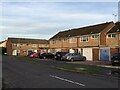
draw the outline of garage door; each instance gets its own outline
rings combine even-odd
[[[15,56],[17,55],[17,50],[13,50],[12,55],[16,55]]]
[[[73,49],[69,49],[69,53],[74,53],[75,51]]]
[[[100,61],[110,61],[110,49],[108,48],[101,48],[100,51]]]
[[[92,61],[93,60],[92,57],[93,56],[92,53],[92,48],[83,48],[83,56],[86,56],[86,60],[88,60]]]

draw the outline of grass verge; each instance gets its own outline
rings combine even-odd
[[[93,66],[85,65],[79,65],[71,64],[63,63],[65,64],[60,64],[55,67],[57,68],[62,69],[70,71],[74,71],[79,72],[88,73],[95,74],[100,72],[104,69]]]

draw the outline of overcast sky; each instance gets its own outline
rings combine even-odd
[[[38,1],[34,2],[29,1],[25,2],[21,1],[23,2],[7,2],[7,0],[1,3],[0,4],[0,8],[1,8],[0,12],[2,12],[2,14],[0,16],[0,36],[0,41],[7,39],[9,37],[28,38],[44,39],[48,39],[60,31],[62,31],[74,28],[78,28],[91,25],[107,22],[116,20],[115,19],[113,14],[117,14],[118,17],[118,2],[36,2]],[[118,21],[117,17],[116,18]]]

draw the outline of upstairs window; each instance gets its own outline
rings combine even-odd
[[[13,43],[12,46],[17,47],[17,44],[15,43]]]
[[[56,44],[56,40],[52,40],[52,44]]]
[[[23,50],[23,53],[26,53],[26,50]]]
[[[116,34],[110,34],[109,33],[108,38],[115,38],[116,36]]]
[[[71,38],[70,39],[70,43],[74,43],[77,42],[77,38],[73,37]]]
[[[92,34],[92,39],[98,39],[99,37],[99,35],[97,34],[93,35]]]
[[[82,36],[81,38],[81,42],[88,42],[88,36]]]
[[[66,39],[65,37],[63,41],[66,42],[67,41],[67,37]]]
[[[32,47],[37,47],[37,44],[32,44]]]

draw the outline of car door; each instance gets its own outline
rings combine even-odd
[[[77,60],[81,60],[82,58],[80,54],[77,54]]]
[[[74,60],[79,60],[79,58],[78,54],[74,53],[76,54],[73,54]]]

